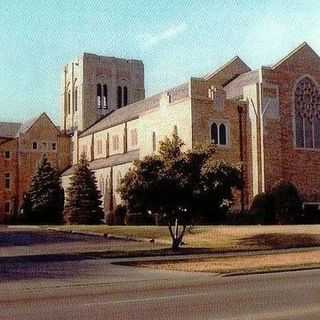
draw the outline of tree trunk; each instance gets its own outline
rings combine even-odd
[[[178,219],[175,220],[175,226],[171,225],[169,222],[168,226],[172,240],[172,250],[177,251],[175,250],[179,250],[182,239],[184,235],[186,229],[186,225],[183,225],[183,229],[179,236],[179,228]],[[174,227],[174,232],[172,229]]]
[[[174,238],[173,240],[172,238],[172,250],[176,251],[179,250],[181,241],[180,236],[178,239]]]

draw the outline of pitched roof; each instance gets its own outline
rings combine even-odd
[[[250,67],[246,64],[243,61],[240,57],[236,56],[235,57],[217,69],[216,69],[212,72],[207,74],[202,78],[205,80],[210,80],[214,78],[222,78],[224,82],[225,81],[231,80],[234,76],[236,71],[232,69],[235,69],[236,67],[238,74],[236,75],[246,72],[251,71]],[[233,70],[234,71],[230,72],[232,70]]]
[[[22,125],[21,123],[7,122],[0,122],[0,137],[13,138],[18,134],[19,130]]]
[[[97,159],[90,162],[89,161],[89,165],[90,169],[95,170],[108,167],[119,165],[127,163],[132,162],[139,159],[139,150],[133,150],[135,151],[130,151],[126,153],[113,155],[107,158]],[[65,170],[62,174],[62,176],[66,176],[74,174],[76,167],[77,169],[77,164]]]
[[[51,120],[46,113],[42,113],[42,114],[36,117],[30,119],[22,123],[8,122],[0,122],[0,137],[12,138],[16,137],[21,133],[26,133],[36,122],[40,117],[44,116],[48,118],[48,119],[59,132],[59,130],[54,124]]]
[[[298,46],[298,47],[293,50],[288,54],[270,67],[273,69],[275,69],[276,68],[293,56],[303,49],[307,48],[308,49],[312,51],[315,55],[319,57],[317,53],[311,48],[307,42],[303,42],[303,43]]]
[[[35,117],[28,120],[23,123],[22,124],[19,130],[19,133],[26,133],[34,124],[39,118],[40,116],[36,117]]]
[[[160,103],[160,99],[163,93],[163,92],[152,96],[129,105],[116,110],[110,113],[104,117],[100,119],[80,134],[80,138],[91,134],[117,125],[128,121],[136,119],[143,113],[154,108],[159,107]],[[182,98],[188,96],[188,82],[181,85],[170,89],[165,91],[172,95],[172,101],[174,101]]]
[[[226,93],[226,98],[229,99],[235,98],[242,97],[243,93],[243,87],[250,84],[259,82],[259,72],[258,70],[254,70],[242,74],[227,84],[224,88],[224,89]]]

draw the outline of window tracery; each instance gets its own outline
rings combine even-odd
[[[308,77],[305,77],[297,83],[294,94],[295,114],[295,120],[296,146],[302,148],[320,148],[320,94],[319,90],[313,80]]]

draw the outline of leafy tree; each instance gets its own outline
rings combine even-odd
[[[135,162],[124,178],[119,189],[122,198],[126,201],[129,211],[156,214],[167,222],[172,241],[172,249],[178,249],[182,241],[187,225],[192,223],[194,218],[207,212],[219,211],[221,207],[230,205],[232,198],[232,187],[241,187],[241,177],[238,169],[227,164],[214,159],[215,147],[211,145],[207,146],[200,146],[192,150],[185,152],[181,150],[183,143],[179,137],[174,134],[171,139],[167,138],[160,144],[158,155],[147,156],[144,160]]]
[[[65,210],[65,220],[71,224],[99,224],[103,218],[104,215],[101,206],[101,194],[97,187],[96,179],[94,173],[90,170],[88,162],[84,154],[82,154],[80,161],[75,173],[71,178],[71,184],[67,191],[67,194]]]
[[[26,223],[37,224],[59,224],[63,222],[64,193],[62,188],[59,174],[57,170],[51,166],[46,156],[44,155],[35,174],[32,179],[29,191],[25,196],[23,206],[24,210],[23,215]]]

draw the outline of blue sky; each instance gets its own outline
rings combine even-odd
[[[142,59],[145,65],[145,84],[147,96],[184,82],[191,76],[200,76],[218,67],[237,54],[253,68],[270,64],[278,60],[305,40],[320,54],[320,1],[306,0],[275,1],[253,0],[241,1],[215,0],[160,0],[156,1],[150,0],[95,0],[60,1],[46,0],[1,0],[0,8],[0,121],[22,121],[45,111],[57,122],[59,118],[59,88],[62,66],[83,52],[88,52],[113,56]]]

